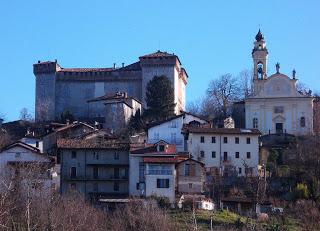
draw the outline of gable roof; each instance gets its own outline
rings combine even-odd
[[[84,126],[89,128],[93,130],[95,129],[95,128],[83,122],[81,122],[75,121],[75,122],[68,124],[55,130],[55,132],[59,132],[64,131],[70,129],[72,129],[80,126]]]
[[[14,147],[18,146],[31,151],[35,153],[39,153],[40,155],[40,150],[37,148],[32,146],[20,141],[18,141],[16,142],[6,146],[1,149],[1,152],[8,150]]]
[[[181,114],[173,116],[169,118],[164,120],[151,123],[147,125],[147,127],[148,129],[162,124],[173,120],[184,116],[187,115],[189,115],[195,117],[204,121],[208,123],[209,123],[209,121],[201,117],[196,115],[189,112],[186,112],[182,111]]]
[[[146,154],[153,155],[151,154],[160,155],[173,155],[177,154],[176,145],[172,144],[166,144],[166,147],[164,152],[162,152],[158,151],[158,146],[159,142],[155,143],[157,144],[148,145],[147,143],[147,147],[143,148],[142,148],[131,150],[130,154]]]
[[[167,52],[158,50],[159,51],[150,54],[144,55],[139,57],[140,61],[142,59],[146,59],[163,58],[176,58],[181,66],[181,62],[178,56],[173,53],[172,54]]]
[[[190,157],[191,158],[187,158],[182,160],[177,163],[177,165],[182,163],[186,161],[190,161],[198,163],[203,166],[205,165],[205,164]]]

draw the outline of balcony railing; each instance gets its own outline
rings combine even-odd
[[[112,176],[106,177],[100,177],[86,176],[78,176],[62,175],[62,179],[67,180],[73,180],[75,181],[80,180],[84,180],[101,181],[124,181],[128,180],[128,176],[122,176],[116,177]]]
[[[147,173],[147,175],[172,175],[172,170],[148,170]]]

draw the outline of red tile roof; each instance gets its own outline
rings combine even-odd
[[[151,58],[166,57],[178,57],[174,54],[171,54],[167,52],[165,52],[158,50],[158,51],[153,53],[138,57],[141,58]]]
[[[173,163],[173,164],[177,163],[186,159],[187,158],[183,157],[176,156],[174,157],[144,157],[143,160],[144,163]]]
[[[250,135],[250,134],[255,135],[259,135],[262,133],[257,129],[249,129],[231,128],[213,128],[206,126],[201,126],[199,127],[184,125],[182,131],[184,133],[199,133],[218,134],[245,134]]]
[[[153,144],[151,145],[147,145],[147,147],[133,150],[131,150],[131,154],[156,154],[160,155],[163,154],[173,155],[177,154],[176,145],[172,144],[166,144],[165,151],[163,152],[158,151],[158,146],[157,144]]]
[[[100,149],[119,150],[129,150],[129,143],[124,142],[120,142],[113,140],[107,140],[101,139],[97,138],[99,139],[58,139],[57,143],[57,147],[63,149]]]

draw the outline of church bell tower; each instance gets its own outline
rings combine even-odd
[[[263,35],[259,28],[259,30],[256,36],[255,37],[254,47],[252,51],[252,56],[254,64],[254,78],[253,76],[254,81],[264,79],[268,78],[267,77],[267,67],[268,55],[268,51],[266,47],[266,43]]]

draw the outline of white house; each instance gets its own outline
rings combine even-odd
[[[148,129],[148,143],[155,143],[161,140],[163,140],[171,144],[175,144],[177,148],[178,151],[187,151],[184,143],[184,139],[182,133],[181,135],[181,130],[183,126],[183,124],[195,123],[200,124],[204,124],[209,122],[192,114],[187,112],[184,112],[181,114],[166,120],[153,124],[150,125]]]
[[[258,175],[259,153],[259,143],[258,138],[260,134],[259,130],[255,129],[222,128],[213,128],[209,126],[203,126],[197,127],[184,125],[183,132],[187,141],[188,149],[189,152],[195,159],[204,163],[207,171],[210,171],[216,174],[224,173],[225,174],[235,173],[239,176],[252,175]]]
[[[57,182],[56,175],[53,171],[54,163],[53,159],[44,154],[40,153],[40,150],[30,145],[21,142],[17,142],[12,144],[1,149],[0,154],[0,177],[2,182],[6,182],[10,181],[14,179],[20,179],[23,184],[27,182],[31,184],[33,188],[36,187],[42,191],[47,192],[58,187]],[[5,185],[3,183],[0,187],[2,191]]]
[[[252,53],[254,65],[253,90],[252,94],[245,99],[245,124],[246,128],[252,128],[259,129],[264,134],[283,133],[287,133],[295,135],[300,135],[311,134],[313,131],[313,103],[314,99],[311,95],[311,92],[297,91],[297,84],[296,71],[293,70],[291,78],[280,72],[280,64],[277,63],[276,68],[276,72],[269,77],[267,68],[268,60],[268,52],[265,40],[259,29]]]
[[[175,145],[169,144],[163,141],[161,141],[155,144],[147,144],[146,147],[132,150],[130,151],[129,188],[129,195],[134,196],[142,196],[146,197],[153,196],[167,197],[172,204],[175,200],[176,176],[175,164],[179,161]]]

